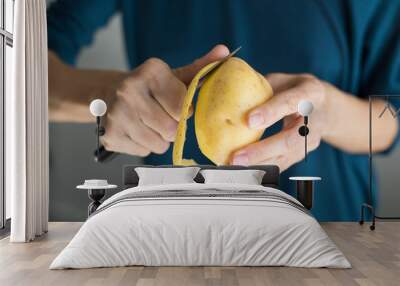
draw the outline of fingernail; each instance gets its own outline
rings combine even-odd
[[[247,154],[245,152],[241,152],[234,156],[232,163],[234,165],[242,165],[247,166],[249,164],[249,160]]]
[[[256,113],[251,114],[249,118],[249,122],[248,123],[250,128],[258,128],[262,126],[265,123],[264,118],[262,114],[258,112],[254,112]]]

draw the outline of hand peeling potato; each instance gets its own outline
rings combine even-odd
[[[200,149],[204,155],[217,165],[225,165],[229,163],[231,154],[241,148],[260,139],[264,130],[255,130],[247,127],[247,115],[249,111],[268,100],[273,94],[272,89],[266,79],[252,68],[244,60],[234,57],[227,60],[207,77],[200,89],[195,112],[195,132]],[[188,89],[183,105],[173,152],[173,165],[195,165],[196,161],[183,159],[184,144],[190,107],[200,79],[219,62],[214,62],[203,68],[193,79]]]

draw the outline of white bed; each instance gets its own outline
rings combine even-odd
[[[315,219],[292,197],[277,189],[262,186],[230,184],[192,184],[182,184],[133,187],[119,193],[105,201],[94,215],[87,220],[73,239],[51,264],[50,269],[107,267],[135,265],[156,266],[278,266],[350,268],[350,264],[343,254],[330,239]]]

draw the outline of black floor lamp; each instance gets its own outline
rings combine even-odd
[[[377,216],[375,213],[375,208],[372,201],[372,175],[373,169],[372,154],[373,156],[372,147],[372,103],[374,99],[380,99],[385,98],[386,102],[384,109],[381,112],[378,117],[379,119],[383,116],[385,112],[390,112],[392,116],[396,119],[399,114],[400,110],[394,110],[390,103],[390,98],[399,98],[400,100],[400,95],[370,95],[369,98],[369,171],[368,194],[368,201],[362,204],[361,209],[361,218],[359,222],[361,225],[364,223],[365,213],[366,210],[370,212],[372,217],[372,223],[370,226],[370,230],[375,230],[375,219],[400,219],[400,217],[387,217]]]

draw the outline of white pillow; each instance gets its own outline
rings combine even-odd
[[[139,177],[138,186],[153,185],[174,184],[195,183],[194,179],[201,168],[197,167],[193,167],[171,168],[158,168],[137,167],[135,170]]]
[[[204,178],[206,183],[231,183],[238,184],[257,185],[261,185],[264,176],[266,172],[261,170],[225,170],[211,169],[201,170],[200,172]]]

